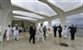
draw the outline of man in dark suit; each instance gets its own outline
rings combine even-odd
[[[47,29],[45,25],[43,28],[44,36],[45,41],[46,39],[46,33]]]
[[[33,44],[35,44],[35,39],[36,29],[35,25],[31,25],[29,29],[30,39],[29,37],[29,41],[30,43],[33,38]]]
[[[75,38],[75,34],[77,30],[77,29],[73,24],[69,27],[71,35],[71,40],[74,40]]]
[[[62,36],[61,33],[62,35],[62,26],[60,24],[58,27],[59,38],[63,37]]]
[[[55,24],[53,27],[54,35],[55,38],[56,36],[57,30],[57,26]]]

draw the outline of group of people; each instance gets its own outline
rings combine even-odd
[[[57,31],[58,29],[59,37],[60,39],[62,37],[61,32],[62,34],[62,29],[61,25],[58,26],[54,25],[53,28],[54,33],[54,37],[56,37]]]
[[[31,24],[30,28],[29,26],[29,35],[30,33],[29,41],[30,43],[33,39],[33,44],[35,44],[35,42],[40,40],[45,41],[47,37],[46,34],[47,30],[46,26],[43,26],[43,24],[39,24],[41,25],[38,27],[34,24]],[[72,25],[68,27],[68,26],[65,25],[63,28],[60,24],[59,26],[54,25],[53,27],[54,37],[58,36],[57,35],[58,32],[59,38],[63,37],[62,36],[62,33],[66,39],[67,37],[67,33],[70,32],[71,38],[71,40],[74,40],[75,38],[75,34],[77,30],[76,26]],[[16,41],[19,40],[19,31],[20,29],[16,23],[14,27],[11,27],[11,25],[7,25],[9,26],[7,27],[5,33],[6,31],[6,40],[9,41],[10,39],[10,34],[13,34]],[[21,27],[21,29],[22,29],[22,28]]]
[[[10,25],[9,24],[5,31],[6,39],[8,42],[10,39],[10,35],[13,34],[16,41],[19,40],[19,28],[17,24],[16,23],[14,27],[10,27],[12,26]]]
[[[33,41],[34,45],[35,43],[35,41],[40,41],[39,40],[41,39],[42,41],[46,40],[46,30],[47,30],[45,25],[44,28],[42,23],[40,26],[40,28],[39,26],[37,29],[35,25],[31,25],[29,29],[30,36],[29,41],[30,43],[32,39]],[[36,40],[35,40],[35,39],[36,37]]]
[[[68,27],[68,26],[65,25],[63,28],[60,24],[59,26],[54,25],[53,27],[54,35],[55,38],[58,31],[59,37],[60,38],[61,38],[63,33],[64,38],[67,38],[67,34],[70,33],[71,37],[71,40],[74,40],[75,38],[75,34],[77,30],[77,27],[72,24],[72,25]]]

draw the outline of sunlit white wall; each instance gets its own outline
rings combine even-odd
[[[46,26],[48,29],[49,26],[48,21],[44,21],[46,22],[43,22],[43,26]]]

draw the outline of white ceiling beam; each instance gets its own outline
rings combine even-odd
[[[32,17],[21,15],[17,14],[13,14],[13,16],[21,16],[25,17],[29,18],[27,17],[35,19],[40,19],[38,18]]]
[[[39,0],[39,1],[44,3],[51,7],[58,15],[60,15],[64,13],[65,12],[61,9],[52,4],[53,3],[48,2],[48,0]]]
[[[28,12],[39,15],[39,16],[46,17],[44,18],[48,17],[48,16],[41,14],[28,10],[15,6],[12,6],[12,9],[15,10],[19,10],[23,11]]]

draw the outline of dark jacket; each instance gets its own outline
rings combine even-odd
[[[37,34],[36,33],[36,27],[34,25],[33,30],[33,35]]]
[[[36,31],[36,27],[32,26],[30,26],[29,30],[29,34],[34,35],[35,35]]]
[[[46,32],[47,28],[46,30],[46,27],[43,27],[43,31]]]
[[[32,34],[33,32],[33,26],[30,26],[29,29],[29,34]]]
[[[57,30],[62,32],[62,28],[63,27],[59,26],[58,27],[59,30]]]
[[[57,31],[57,26],[53,26],[53,31]]]
[[[73,26],[69,27],[71,33],[75,33],[77,31],[76,27],[71,27]]]

